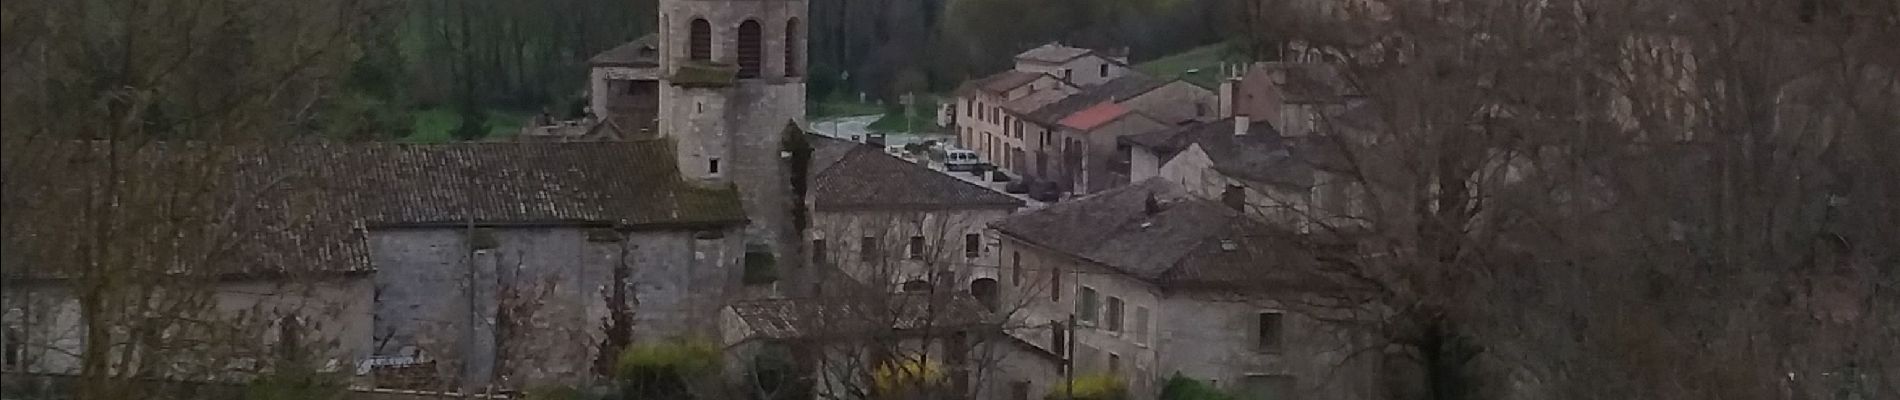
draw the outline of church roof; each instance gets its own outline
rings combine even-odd
[[[118,147],[115,157],[105,142],[63,142],[36,149],[59,167],[44,174],[10,174],[24,179],[7,182],[6,189],[22,201],[7,201],[6,216],[34,216],[25,226],[60,226],[86,220],[84,206],[92,198],[86,185],[70,183],[77,179],[98,178],[108,171],[106,160],[118,159],[126,181],[161,189],[179,174],[203,176],[183,190],[201,192],[206,200],[192,204],[227,213],[210,216],[231,222],[232,263],[214,267],[220,274],[282,273],[288,271],[360,271],[370,269],[364,230],[382,227],[453,227],[509,225],[595,225],[630,229],[730,225],[746,220],[734,188],[704,189],[680,181],[669,146],[665,141],[633,142],[396,144],[382,143],[305,143],[264,146],[167,143]],[[70,241],[49,235],[41,240],[8,240],[10,255],[51,254],[72,250]],[[128,210],[161,203],[157,197],[124,201]]]

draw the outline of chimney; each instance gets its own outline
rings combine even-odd
[[[1217,96],[1217,116],[1221,117],[1232,116],[1235,108],[1234,101],[1236,86],[1236,80],[1229,78],[1223,78],[1219,86]]]
[[[1246,199],[1245,189],[1238,185],[1227,185],[1221,195],[1221,202],[1236,211],[1245,213]]]
[[[1234,135],[1238,137],[1247,135],[1251,124],[1251,120],[1249,116],[1245,115],[1235,115],[1233,118],[1233,129]]]

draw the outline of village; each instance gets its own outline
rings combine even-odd
[[[1759,391],[1771,398],[1875,399],[1894,394],[1895,316],[1892,205],[1890,176],[1892,143],[1855,129],[1892,130],[1900,92],[1892,59],[1798,71],[1747,99],[1709,94],[1758,76],[1698,64],[1696,39],[1636,36],[1588,54],[1609,59],[1601,88],[1563,73],[1564,52],[1471,39],[1486,52],[1429,41],[1459,34],[1276,38],[1269,57],[1224,58],[1183,72],[1137,68],[1127,47],[1031,42],[926,103],[910,92],[880,114],[815,114],[813,47],[808,0],[654,0],[653,31],[587,57],[579,112],[540,112],[503,137],[438,143],[313,140],[128,139],[126,135],[10,139],[6,183],[4,398],[695,399],[1308,400],[1605,398],[1722,398]],[[1409,23],[1407,8],[1376,2],[1320,3],[1295,19]],[[1683,388],[1650,381],[1676,373],[1765,384]],[[1577,392],[1605,370],[1632,371],[1623,392]],[[1731,149],[1717,133],[1758,126],[1761,134]],[[1720,352],[1692,363],[1738,368],[1717,373],[1664,359]],[[1749,197],[1762,185],[1805,191],[1799,197]],[[925,124],[872,130],[873,120],[900,117]],[[1759,344],[1715,332],[1777,331]],[[219,132],[265,127],[235,123],[188,126]],[[1843,100],[1818,94],[1850,85],[1866,89]],[[1756,179],[1730,186],[1690,184],[1715,178]],[[1792,172],[1733,168],[1786,162]],[[1892,16],[1858,21],[1896,32]],[[1537,67],[1493,67],[1531,58]]]

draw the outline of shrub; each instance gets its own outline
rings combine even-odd
[[[1112,375],[1102,374],[1095,374],[1076,377],[1073,382],[1073,399],[1082,400],[1122,400],[1127,398],[1127,389],[1125,384],[1118,378]],[[1067,387],[1060,384],[1044,397],[1045,400],[1062,400],[1067,399]]]
[[[878,393],[891,394],[927,390],[943,383],[946,378],[942,366],[935,362],[927,362],[910,356],[900,361],[887,362],[880,365],[873,371],[873,385]]]
[[[1160,400],[1233,400],[1234,397],[1221,391],[1208,383],[1183,376],[1177,372],[1165,382],[1159,397]]]
[[[721,355],[720,347],[708,341],[693,339],[684,339],[663,342],[634,344],[622,352],[616,364],[616,373],[626,398],[692,398],[689,390],[694,383],[708,376],[718,373]]]

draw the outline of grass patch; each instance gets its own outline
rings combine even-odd
[[[808,119],[818,119],[857,116],[878,114],[885,111],[880,105],[868,103],[862,103],[851,100],[831,99],[812,103],[808,110]]]
[[[452,108],[428,108],[414,111],[414,129],[410,135],[401,139],[402,142],[413,143],[443,143],[455,141],[452,133],[461,123],[461,116]],[[528,118],[528,114],[504,111],[489,110],[486,122],[488,133],[481,139],[505,138],[516,134]]]
[[[933,94],[922,94],[917,97],[917,103],[912,108],[909,116],[900,113],[887,113],[882,117],[868,125],[867,129],[875,132],[892,133],[912,133],[937,131],[936,120],[939,104],[939,97]]]
[[[1163,79],[1181,78],[1195,84],[1210,88],[1217,87],[1219,83],[1219,66],[1223,63],[1239,63],[1248,61],[1244,54],[1226,43],[1218,43],[1188,50],[1137,64],[1135,68],[1139,71]]]

